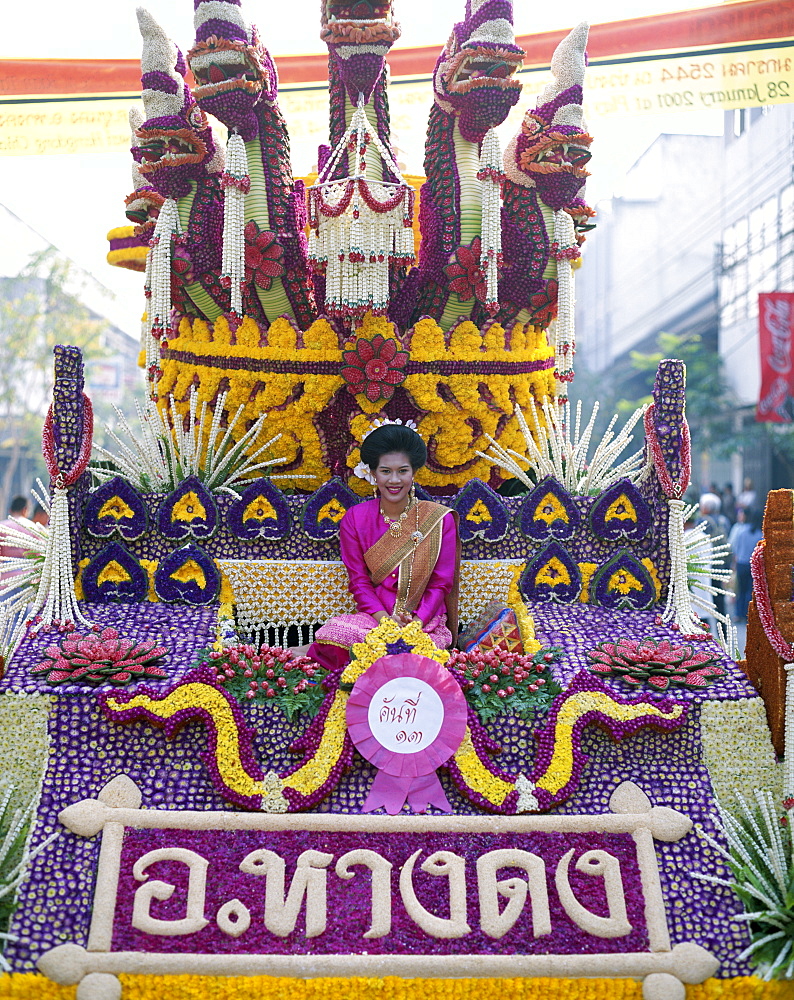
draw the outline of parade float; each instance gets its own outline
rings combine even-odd
[[[112,232],[111,261],[145,271],[147,306],[141,349],[147,400],[119,419],[107,449],[92,449],[93,419],[77,348],[56,347],[54,395],[43,433],[50,526],[24,538],[5,530],[28,554],[5,560],[0,746],[5,910],[3,995],[101,1000],[155,996],[523,996],[689,998],[787,995],[793,970],[789,812],[794,803],[794,707],[786,705],[793,552],[790,493],[774,494],[755,568],[747,663],[737,664],[729,621],[713,640],[692,608],[687,582],[705,541],[683,530],[691,458],[682,363],[660,363],[651,405],[600,437],[566,398],[574,364],[573,279],[593,213],[582,197],[591,140],[581,114],[588,28],[577,26],[553,54],[550,82],[502,154],[496,131],[521,96],[510,0],[468,0],[435,66],[422,189],[403,177],[390,141],[386,56],[400,32],[389,2],[323,3],[321,32],[329,51],[330,134],[310,183],[294,180],[275,64],[238,1],[196,2],[194,43],[185,56],[141,10],[143,115],[131,115],[134,189],[126,200],[132,229]],[[429,446],[419,490],[457,512],[462,546],[458,649],[439,650],[417,624],[380,623],[338,673],[323,670],[300,649],[332,614],[354,610],[338,548],[339,520],[372,490],[358,451],[366,434],[386,420],[416,427]],[[229,130],[225,150],[210,126],[209,114]]]

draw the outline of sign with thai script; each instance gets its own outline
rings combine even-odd
[[[126,778],[116,778],[96,800],[85,800],[61,812],[61,822],[80,836],[103,834],[88,947],[73,943],[58,946],[39,959],[39,969],[59,983],[75,983],[90,972],[204,973],[230,975],[244,962],[249,974],[458,976],[577,975],[642,976],[662,971],[694,982],[711,976],[719,964],[702,947],[686,942],[671,946],[653,840],[679,841],[692,828],[688,818],[668,807],[653,807],[639,787],[627,781],[612,794],[610,814],[513,817],[231,813],[140,810]]]
[[[588,119],[617,115],[650,114],[708,108],[729,109],[794,101],[794,43],[789,6],[776,0],[750,0],[711,7],[677,11],[591,26],[588,47],[590,66],[585,83],[585,114]],[[136,60],[44,59],[0,59],[0,156],[114,150],[129,149],[127,108],[140,94],[140,66]],[[318,143],[328,142],[327,54],[317,53],[275,57],[280,75],[279,102],[290,132],[294,168],[298,174],[312,171]],[[395,48],[388,54],[391,72],[390,105],[393,131],[409,171],[421,171],[426,116],[433,100],[431,76],[443,39],[434,46]],[[500,131],[506,142],[519,128],[524,113],[551,78],[548,63],[565,31],[518,35],[516,41],[525,51],[522,98]]]
[[[794,423],[794,298],[794,293],[788,292],[759,293],[759,337],[761,380],[759,400],[756,411],[756,420],[760,422]]]

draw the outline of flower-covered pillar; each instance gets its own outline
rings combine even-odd
[[[794,605],[792,601],[792,572],[794,568],[794,493],[790,490],[773,490],[768,494],[763,523],[763,536],[752,556],[753,596],[748,611],[745,659],[741,664],[763,699],[775,750],[781,756],[786,748],[790,759],[794,748],[786,745],[786,674],[785,665],[794,661]],[[794,684],[794,675],[788,682]]]
[[[54,349],[54,381],[52,407],[52,433],[55,459],[59,469],[70,469],[77,463],[84,443],[85,425],[84,368],[82,354],[78,347],[57,345]],[[70,522],[78,524],[84,495],[87,491],[90,478],[89,473],[83,472],[70,490],[69,501]],[[76,568],[82,555],[79,532],[75,531],[71,533],[72,566]],[[54,488],[54,482],[50,482],[50,493]]]
[[[644,419],[646,443],[659,485],[661,494],[667,501],[667,530],[669,569],[669,580],[666,607],[661,617],[687,635],[700,634],[700,622],[692,608],[689,590],[683,514],[686,505],[683,498],[689,483],[691,468],[691,452],[689,430],[685,415],[685,392],[686,370],[683,361],[667,359],[660,362],[654,384],[653,403],[646,411]],[[665,514],[660,511],[662,522]]]

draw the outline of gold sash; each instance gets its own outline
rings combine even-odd
[[[434,569],[440,552],[443,529],[442,520],[446,515],[456,516],[453,511],[441,504],[420,500],[417,504],[419,512],[411,511],[404,522],[400,535],[396,537],[389,530],[363,554],[374,585],[378,585],[399,567],[398,598],[407,611],[413,612],[419,603]],[[457,571],[454,588],[447,601],[448,626],[454,637],[457,623]],[[418,530],[423,538],[415,545],[413,535]]]

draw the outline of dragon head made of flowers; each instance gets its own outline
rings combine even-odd
[[[554,79],[540,95],[536,108],[525,113],[520,132],[506,148],[504,160],[506,176],[521,186],[536,187],[541,200],[554,210],[573,207],[589,173],[584,167],[591,157],[590,148],[592,140],[585,130],[582,109],[582,87],[586,62],[586,47],[589,28],[587,22],[582,22],[561,41],[554,53],[551,64]]]
[[[278,80],[275,66],[267,50],[259,41],[256,28],[247,24],[243,17],[239,0],[215,0],[210,4],[195,0],[195,44],[186,56],[197,83],[193,93],[200,107],[220,120],[230,128],[236,128],[247,142],[257,131],[255,112],[260,100],[273,104],[277,100]]]
[[[209,173],[219,172],[223,168],[222,150],[216,146],[206,115],[196,103],[185,81],[186,65],[182,53],[145,9],[138,8],[138,21],[143,41],[142,68],[142,96],[146,119],[135,133],[136,144],[132,146],[131,152],[144,178],[161,196],[179,198],[188,195],[191,182]]]
[[[480,142],[488,130],[501,124],[520,97],[521,84],[514,76],[523,62],[524,51],[514,43],[512,0],[467,0],[465,21],[456,24],[438,59],[433,76],[434,100],[441,109],[457,117],[461,133],[468,142]]]
[[[384,72],[386,55],[401,33],[400,25],[393,19],[391,0],[354,0],[350,3],[339,0],[323,0],[321,19],[321,39],[327,44],[331,59],[335,64],[346,91],[352,103],[357,104],[359,95],[363,95],[365,103],[369,101],[376,84]]]

